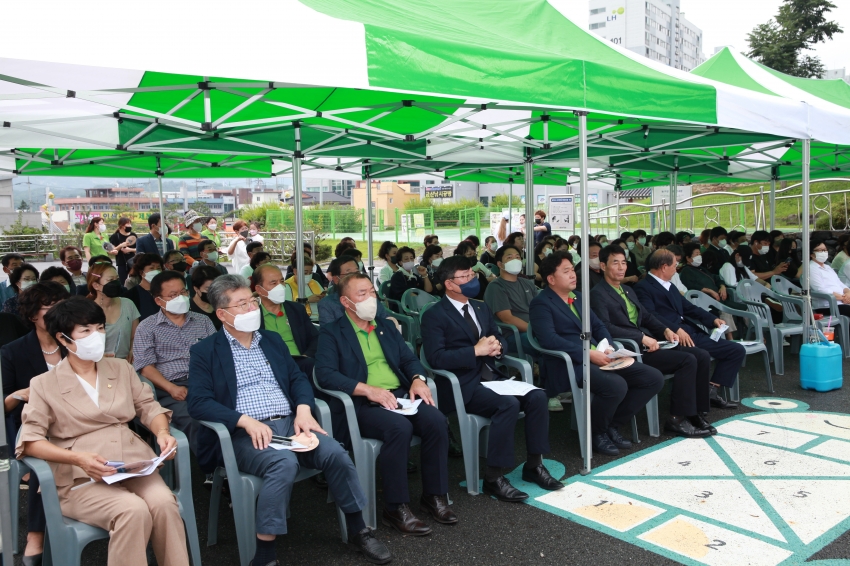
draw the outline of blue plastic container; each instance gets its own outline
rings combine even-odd
[[[843,383],[842,366],[842,351],[839,344],[819,342],[811,344],[805,344],[801,346],[800,355],[800,380],[802,388],[825,392],[841,388]]]

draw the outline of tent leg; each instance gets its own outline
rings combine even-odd
[[[776,180],[775,176],[771,176],[771,181],[769,197],[769,209],[770,219],[769,223],[770,227],[770,231],[775,230],[775,200],[776,184]]]
[[[590,363],[591,330],[590,309],[590,293],[584,291],[581,295],[582,319],[582,337],[583,361],[582,366],[586,421],[585,426],[586,437],[585,442],[584,467],[580,473],[585,476],[591,472],[592,439],[591,422]],[[588,157],[587,132],[587,112],[576,112],[579,124],[580,199],[581,220],[581,257],[589,257],[588,250]],[[582,281],[589,281],[589,266],[587,261],[580,262]]]
[[[374,268],[373,245],[373,233],[372,196],[372,181],[369,173],[367,171],[366,178],[366,221],[367,227],[368,271],[369,278],[374,284]]]
[[[295,224],[295,240],[293,252],[297,254],[296,268],[297,277],[296,281],[298,288],[298,302],[306,305],[307,299],[306,286],[304,274],[303,224],[302,181],[302,163],[300,126],[296,124],[295,131],[295,152],[292,159],[293,194],[293,200]],[[281,252],[283,255],[283,248]]]
[[[670,176],[670,212],[669,229],[668,231],[675,234],[676,232],[677,199],[678,197],[678,173],[674,170]]]
[[[166,218],[164,212],[163,190],[162,183],[162,178],[163,174],[160,165],[160,158],[157,156],[156,161],[157,167],[156,172],[158,184],[159,196],[160,228],[160,235],[163,245],[163,256],[168,250],[167,246],[168,236],[168,229],[166,225]]]
[[[535,224],[532,219],[534,218],[533,204],[533,161],[529,156],[524,163],[525,201],[526,232],[525,236],[526,252],[526,275],[533,277],[535,264],[533,259],[534,245],[534,233],[533,228]]]
[[[0,509],[10,509],[11,501],[9,489],[10,459],[10,452],[14,452],[14,447],[9,447],[6,442],[5,418],[0,423]],[[14,564],[14,560],[12,552],[12,538],[11,513],[7,511],[0,514],[0,541],[3,541],[0,558],[3,564]],[[12,488],[18,489],[17,482]]]
[[[802,228],[802,241],[803,257],[807,254],[810,248],[810,220],[809,216],[810,202],[810,179],[811,139],[804,139],[802,157]],[[809,291],[810,261],[803,261],[802,288],[802,293],[804,297],[803,306],[803,344],[810,343],[810,319],[812,314],[808,311],[811,307]],[[774,193],[775,180],[772,182],[771,197]],[[770,222],[773,224],[773,217]]]

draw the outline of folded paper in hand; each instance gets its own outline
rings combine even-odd
[[[129,470],[125,472],[119,472],[112,475],[103,477],[103,481],[107,484],[113,484],[130,478],[151,475],[157,468],[176,448],[176,447],[171,450],[152,460],[148,460],[124,465],[118,468],[120,470]]]
[[[268,447],[278,450],[286,450],[301,449],[309,447],[294,440],[290,444],[286,445],[273,442],[269,443]]]
[[[483,382],[480,384],[500,395],[513,396],[523,396],[531,391],[539,388],[527,383],[523,381],[509,380],[499,380],[493,381]]]
[[[639,354],[623,348],[619,350],[613,351],[606,354],[609,359],[618,359],[627,357],[631,357],[636,358]],[[612,346],[608,343],[607,338],[602,338],[604,339],[597,344],[597,351],[605,352],[609,349],[612,349]]]
[[[659,341],[658,344],[659,348],[663,350],[667,349],[671,349],[676,347],[680,344],[679,343],[678,341]]]
[[[719,327],[714,329],[711,334],[710,337],[713,341],[717,342],[724,334],[729,328],[729,325],[723,324]]]
[[[418,410],[418,406],[421,404],[422,400],[418,399],[414,401],[410,401],[409,399],[399,398],[398,403],[402,407],[399,409],[385,409],[390,411],[396,413],[407,416],[411,416],[417,414]]]

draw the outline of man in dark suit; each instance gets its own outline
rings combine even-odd
[[[664,377],[657,369],[637,363],[614,372],[600,369],[612,361],[604,352],[596,350],[596,345],[605,338],[612,345],[613,339],[604,324],[592,311],[588,314],[591,318],[590,389],[593,394],[591,405],[591,444],[594,451],[604,455],[617,456],[620,449],[629,449],[633,444],[620,434],[619,427],[625,424],[663,388]],[[583,348],[581,340],[583,314],[580,294],[575,293],[577,279],[570,254],[556,251],[541,262],[538,272],[548,285],[531,303],[530,317],[534,336],[542,348],[564,352],[570,356],[577,384],[583,388]],[[570,387],[567,369],[559,358],[543,357],[547,379],[561,379],[566,388]]]
[[[668,250],[656,250],[648,261],[649,275],[635,286],[640,302],[679,337],[680,344],[686,347],[695,347],[706,351],[717,361],[709,389],[710,405],[719,408],[737,408],[737,404],[725,401],[718,393],[718,385],[732,387],[746,356],[746,350],[741,344],[721,339],[716,342],[710,338],[708,333],[696,327],[697,323],[707,328],[720,327],[724,321],[715,317],[709,312],[693,305],[681,295],[671,283],[671,279],[676,270],[675,256]]]
[[[174,243],[170,239],[166,239],[167,248],[163,249],[161,232],[162,226],[161,217],[159,213],[153,213],[148,217],[149,233],[137,238],[136,245],[136,255],[140,255],[146,253],[154,253],[162,256],[168,251],[174,249]]]
[[[520,502],[528,498],[527,494],[513,487],[504,475],[502,469],[514,467],[514,433],[520,410],[526,412],[525,431],[528,455],[522,474],[523,480],[536,483],[544,489],[552,490],[561,489],[563,485],[552,477],[542,462],[542,454],[550,452],[548,436],[549,429],[548,400],[544,391],[536,389],[521,397],[502,396],[483,386],[480,382],[503,378],[496,368],[495,361],[501,357],[507,346],[488,307],[482,302],[471,303],[468,298],[478,296],[479,282],[470,259],[463,256],[452,256],[441,263],[435,275],[437,281],[443,284],[446,293],[441,300],[423,314],[421,329],[426,358],[433,367],[454,372],[459,380],[464,406],[468,412],[491,419],[486,471],[482,491],[503,501]]]
[[[674,349],[660,349],[656,337],[678,343],[679,337],[661,322],[648,310],[642,306],[634,289],[621,284],[627,268],[627,262],[624,251],[617,246],[609,246],[600,253],[600,266],[604,274],[604,281],[591,290],[590,301],[593,311],[607,327],[615,339],[631,339],[643,348],[642,360],[645,364],[657,369],[663,374],[674,374],[670,416],[664,428],[685,437],[704,437],[717,431],[700,415],[709,411],[709,401],[708,392],[710,357],[703,349],[678,347]]]
[[[229,274],[215,278],[208,291],[208,298],[223,326],[222,330],[192,346],[189,373],[192,384],[187,399],[191,416],[196,419],[223,423],[230,433],[235,456],[240,470],[263,478],[264,482],[258,498],[256,512],[257,551],[252,564],[266,566],[277,564],[274,543],[276,536],[287,534],[287,512],[293,483],[300,467],[321,469],[326,475],[330,491],[346,518],[350,542],[373,563],[384,564],[392,559],[390,552],[365,525],[361,511],[366,501],[353,463],[339,443],[326,435],[311,414],[314,404],[313,391],[308,379],[297,367],[278,333],[259,329],[261,316],[258,302],[243,276]],[[269,448],[273,435],[289,437],[303,433],[319,443],[313,450],[299,453]],[[199,436],[207,452],[198,454],[199,464],[215,457],[214,448],[218,443],[215,433],[205,428]]]
[[[420,536],[430,534],[431,528],[415,516],[409,507],[407,464],[412,436],[417,434],[422,440],[421,456],[423,491],[419,507],[440,523],[453,524],[458,521],[448,502],[448,429],[445,417],[434,405],[423,367],[390,321],[376,318],[377,299],[374,287],[368,276],[358,273],[346,277],[339,285],[340,298],[347,315],[322,327],[319,343],[322,354],[316,365],[316,377],[323,388],[345,392],[352,397],[361,434],[365,437],[382,440],[380,463],[384,497],[383,523],[406,535]],[[422,399],[415,415],[407,416],[391,412],[398,404],[398,398],[408,397],[412,401]]]

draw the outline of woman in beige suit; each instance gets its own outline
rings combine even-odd
[[[108,530],[110,534],[108,561],[109,566],[147,566],[146,547],[150,538],[159,565],[168,566],[188,566],[185,533],[176,498],[156,471],[148,476],[132,478],[110,485],[100,480],[115,473],[115,468],[106,465],[110,460],[131,463],[156,457],[149,446],[126,425],[136,417],[154,433],[163,453],[177,446],[169,431],[170,411],[163,408],[155,401],[149,388],[142,384],[130,365],[124,360],[103,357],[105,346],[105,315],[96,304],[81,297],[73,297],[52,307],[44,316],[47,329],[68,354],[56,367],[32,379],[28,403],[22,414],[21,436],[16,447],[17,458],[27,455],[46,460],[52,468],[63,515]]]

